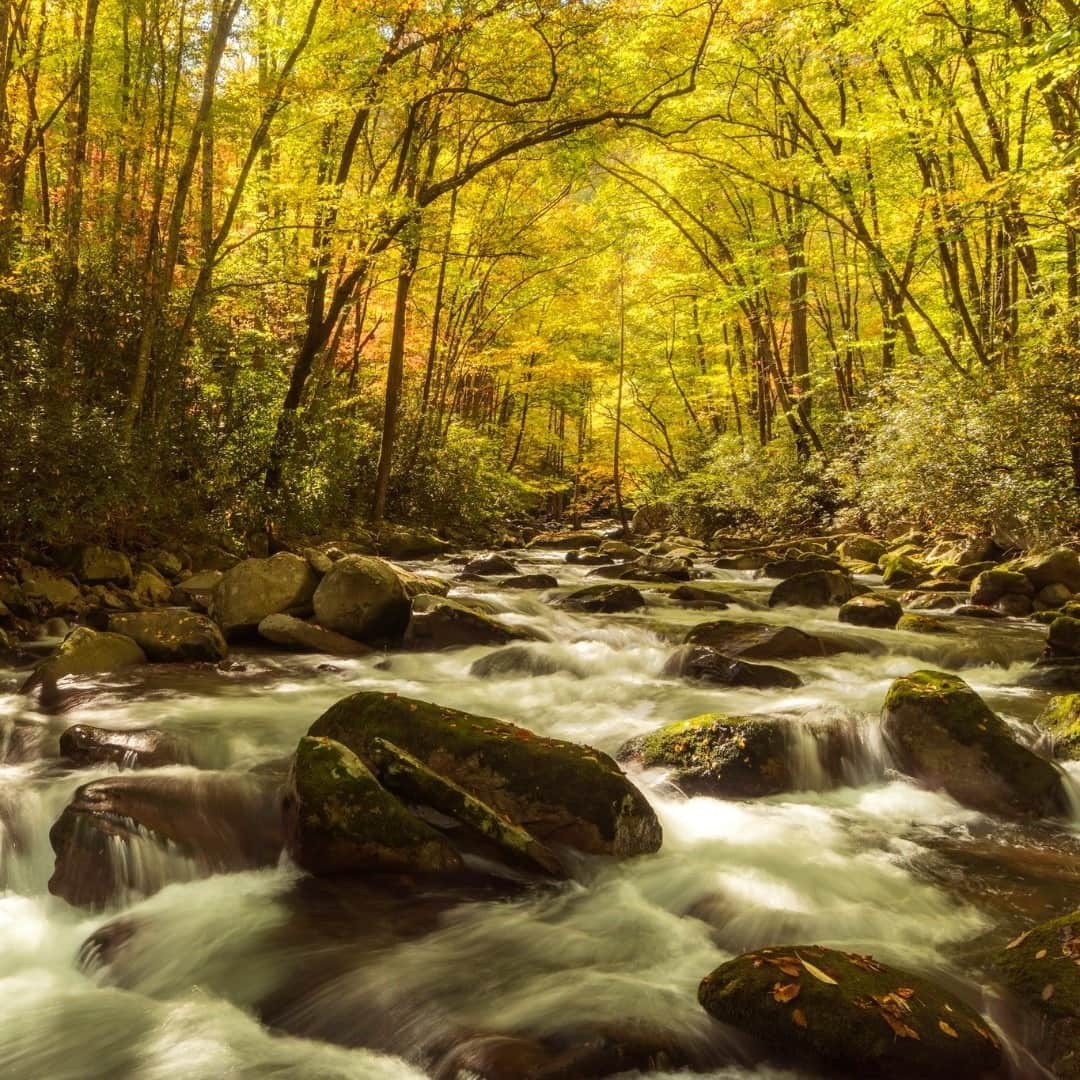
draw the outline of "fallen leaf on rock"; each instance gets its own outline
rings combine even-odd
[[[901,1038],[907,1038],[921,1041],[921,1038],[917,1031],[886,1009],[882,1009],[880,1014],[885,1021],[892,1030],[894,1034]]]
[[[1035,958],[1040,960],[1046,957],[1047,953],[1047,949],[1040,949],[1035,953]]]
[[[803,1028],[807,1028],[807,1020],[805,1014],[801,1008],[795,1008],[792,1013],[792,1021],[795,1025]]]
[[[797,983],[783,984],[778,982],[773,985],[772,994],[774,1000],[780,1003],[787,1003],[795,999],[799,994],[801,990],[801,985]]]
[[[837,981],[819,968],[804,959],[798,957],[804,969],[821,982],[830,985],[838,985]]]
[[[875,973],[884,972],[885,966],[877,962],[872,956],[856,954],[845,954],[850,962],[856,966],[866,971]]]
[[[899,987],[895,992],[896,995],[904,999],[909,999],[914,996],[915,991],[913,989],[905,987]]]
[[[1040,996],[1043,1001],[1048,1001],[1053,996],[1054,990],[1053,984],[1047,984],[1043,989]]]
[[[1005,946],[1005,950],[1010,950],[1015,948],[1022,944],[1031,933],[1033,931],[1029,930],[1025,931]]]
[[[938,1026],[941,1031],[948,1036],[955,1039],[959,1038],[958,1034],[953,1027],[944,1020],[939,1018]]]

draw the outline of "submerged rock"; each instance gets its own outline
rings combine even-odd
[[[1047,642],[1048,653],[1052,656],[1069,658],[1080,657],[1080,618],[1076,618],[1065,615],[1060,615],[1050,624]]]
[[[644,596],[635,588],[628,585],[595,585],[582,588],[553,601],[553,606],[564,608],[570,610],[594,613],[614,613],[627,612],[645,606]]]
[[[863,595],[856,596],[842,604],[838,612],[838,621],[858,626],[878,628],[894,628],[904,612],[898,602],[890,597],[869,593]]]
[[[1058,768],[1017,742],[1008,727],[962,679],[936,671],[919,671],[894,681],[885,699],[881,727],[899,767],[929,788],[942,789],[959,802],[977,810],[1009,816],[1062,816],[1068,812],[1068,801]]]
[[[435,650],[482,645],[503,645],[512,641],[535,640],[536,635],[527,629],[512,627],[496,619],[448,598],[420,596],[413,601],[411,618],[404,636],[404,646],[414,650]]]
[[[167,609],[160,611],[116,614],[109,618],[109,631],[125,635],[133,639],[151,660],[165,662],[217,662],[227,655],[228,647],[222,634],[216,623],[206,616],[181,609]]]
[[[135,730],[112,730],[80,724],[66,729],[60,736],[59,745],[61,757],[80,767],[111,763],[126,768],[154,768],[193,762],[192,748],[186,740],[157,729],[147,728]]]
[[[266,559],[245,559],[224,573],[212,596],[209,613],[219,624],[227,637],[254,630],[262,619],[271,614],[309,610],[318,579],[306,560],[288,552],[280,552]]]
[[[860,643],[830,636],[810,635],[793,627],[746,621],[722,619],[697,624],[687,635],[686,644],[708,645],[727,656],[758,660],[778,659],[783,660],[828,656],[847,651],[863,651]]]
[[[558,587],[558,580],[551,575],[540,573],[533,574],[517,575],[504,579],[499,582],[500,587],[510,589],[549,589]]]
[[[670,599],[692,606],[711,607],[722,609],[739,602],[737,598],[723,590],[700,584],[682,584],[671,590],[668,594]]]
[[[659,850],[662,835],[659,822],[645,798],[607,755],[588,747],[539,736],[512,724],[390,694],[358,693],[336,704],[314,723],[308,734],[332,738],[347,746],[370,767],[376,766],[376,738],[391,742],[543,842],[567,845],[594,854],[634,855]]]
[[[379,558],[361,555],[348,555],[335,562],[332,568],[322,579],[314,593],[313,604],[316,620],[321,626],[370,645],[399,641],[408,625],[410,614],[409,596],[400,576],[390,564]]]
[[[699,645],[683,645],[669,657],[660,673],[666,677],[683,677],[717,685],[748,687],[760,689],[779,688],[796,688],[802,685],[802,680],[793,672],[773,665],[757,664],[725,656],[711,647]]]
[[[462,869],[461,857],[438,831],[412,814],[398,798],[386,790],[353,751],[332,739],[308,736],[300,740],[292,767],[285,800],[286,846],[297,864],[318,875],[365,871],[434,872]]]
[[[921,976],[876,962],[872,957],[811,945],[764,948],[724,963],[701,981],[698,1001],[712,1017],[757,1039],[763,1058],[815,1072],[897,1080],[953,1080],[1007,1075],[999,1042],[986,1021],[954,995]]]
[[[785,606],[827,607],[845,603],[866,590],[863,586],[856,585],[846,572],[837,570],[817,570],[791,576],[780,582],[770,593],[768,603],[770,607]]]
[[[1037,1050],[1054,1075],[1062,1080],[1074,1080],[1080,1076],[1080,909],[1034,927],[1007,944],[995,957],[995,967],[1003,983],[1046,1022],[1043,1037]]]
[[[768,796],[791,790],[794,782],[789,762],[786,722],[769,717],[707,714],[665,725],[652,732],[630,739],[618,750],[617,759],[646,767],[663,767],[672,770],[669,779],[687,795],[704,795],[739,798]]]
[[[525,645],[513,645],[495,651],[474,661],[468,674],[481,678],[541,676],[564,672],[580,678],[585,677],[586,672],[568,660],[555,658],[550,654]]]
[[[902,615],[895,625],[897,630],[927,634],[954,635],[958,633],[957,628],[948,620],[915,612],[907,612]]]
[[[463,573],[481,576],[496,576],[517,574],[518,570],[514,563],[503,556],[496,554],[473,558],[463,566]]]
[[[820,554],[802,554],[797,556],[771,560],[765,564],[755,576],[766,578],[775,578],[784,580],[811,572],[843,572],[843,565],[832,557]]]

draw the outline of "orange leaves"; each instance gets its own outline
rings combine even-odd
[[[1006,950],[1014,949],[1020,946],[1027,938],[1031,934],[1032,930],[1025,931],[1011,941],[1005,946]]]
[[[777,1002],[783,1004],[789,1003],[797,997],[801,991],[801,985],[798,983],[783,984],[778,982],[773,985],[772,993],[773,999]]]
[[[792,1022],[797,1026],[803,1028],[807,1028],[807,1019],[804,1012],[801,1008],[795,1008],[792,1013]]]
[[[938,1024],[939,1029],[946,1035],[954,1039],[958,1039],[959,1036],[955,1029],[943,1019],[939,1019]]]
[[[838,985],[836,980],[822,970],[801,957],[798,957],[805,970],[815,978],[821,982],[830,985]]]

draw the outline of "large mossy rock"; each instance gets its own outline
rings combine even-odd
[[[1011,941],[995,957],[995,967],[1003,983],[1032,1010],[1044,1018],[1044,1042],[1037,1048],[1053,1075],[1061,1080],[1077,1080],[1080,1076],[1080,909],[1038,925]]]
[[[1035,589],[1028,577],[1019,572],[1001,568],[993,568],[978,574],[970,584],[970,603],[989,606],[998,605],[1007,596],[1030,598],[1034,595]]]
[[[842,604],[838,612],[838,620],[851,625],[876,628],[894,628],[904,613],[900,604],[893,598],[871,593],[856,596]]]
[[[1080,657],[1080,619],[1066,615],[1060,615],[1050,624],[1047,642],[1048,653],[1052,656],[1069,658]]]
[[[371,652],[370,647],[336,632],[287,614],[272,614],[260,621],[258,628],[259,636],[276,645],[301,652],[326,654],[345,657],[366,655]]]
[[[504,645],[514,641],[535,640],[536,636],[531,631],[510,626],[497,619],[448,598],[421,595],[413,600],[412,614],[404,636],[404,646],[413,650],[428,651],[475,646],[493,646]]]
[[[49,891],[76,906],[100,907],[116,900],[148,895],[170,883],[214,874],[276,865],[282,848],[280,782],[272,777],[230,772],[207,772],[188,769],[171,773],[149,772],[107,777],[80,787],[49,833],[56,858]]]
[[[810,657],[822,657],[845,651],[858,651],[854,643],[808,634],[793,627],[738,620],[720,619],[702,623],[690,629],[685,643],[707,645],[728,656],[756,660],[791,660]]]
[[[218,623],[227,637],[255,630],[262,619],[268,615],[281,612],[296,613],[309,610],[319,580],[305,559],[288,552],[280,552],[266,559],[245,559],[224,573],[211,598],[210,614]]]
[[[981,811],[1009,816],[1062,816],[1068,812],[1068,801],[1059,769],[1017,742],[1008,727],[962,679],[936,671],[919,671],[894,681],[885,699],[881,727],[899,767],[928,787],[943,790],[959,802]]]
[[[74,610],[80,598],[80,590],[72,581],[53,572],[39,567],[32,567],[23,571],[20,576],[20,597],[32,604],[27,613],[34,611],[44,616],[66,612]],[[15,608],[15,604],[9,599],[6,603]]]
[[[957,635],[958,631],[951,621],[938,617],[924,614],[920,612],[904,612],[898,620],[895,626],[897,630],[917,633],[939,635]]]
[[[180,609],[167,609],[159,611],[116,614],[109,619],[109,631],[127,636],[134,640],[151,660],[165,662],[216,662],[227,656],[228,648],[223,635],[217,624],[207,616]]]
[[[744,660],[730,658],[707,646],[697,645],[682,645],[669,657],[661,671],[662,677],[681,677],[717,685],[763,689],[780,688],[793,689],[802,685],[802,681],[794,672],[772,665],[752,663]]]
[[[68,634],[55,652],[37,665],[19,692],[28,693],[38,688],[54,686],[57,680],[68,675],[85,675],[107,673],[129,666],[147,662],[146,654],[132,638],[116,633],[100,632],[78,626]]]
[[[79,580],[87,584],[99,584],[110,583],[126,586],[131,584],[133,576],[131,563],[126,555],[121,552],[98,546],[87,545],[77,550],[72,568]]]
[[[825,607],[843,604],[866,589],[862,586],[856,585],[846,572],[837,570],[819,570],[794,575],[780,582],[771,592],[768,601],[770,607],[785,606]]]
[[[579,531],[575,532],[541,532],[528,541],[526,548],[579,550],[589,548],[596,548],[603,542],[604,538],[600,533],[588,531]]]
[[[870,957],[812,945],[769,947],[737,957],[714,970],[699,984],[699,1002],[712,1017],[757,1039],[764,1058],[818,1074],[910,1080],[984,1080],[1007,1075],[998,1040],[985,1020],[957,997],[919,975],[882,964]]]
[[[645,601],[640,591],[632,586],[622,584],[586,586],[553,601],[553,605],[568,610],[592,613],[620,613],[632,611],[645,606]]]
[[[669,724],[628,741],[618,750],[618,760],[646,767],[661,767],[672,770],[668,779],[686,794],[740,798],[768,796],[790,791],[794,785],[785,722],[771,717],[706,714]]]
[[[224,575],[221,570],[205,570],[184,579],[176,586],[177,591],[195,609],[205,611],[209,609],[213,595]]]
[[[337,560],[330,571],[322,579],[314,593],[313,603],[316,619],[321,626],[369,644],[399,641],[409,621],[410,605],[406,589],[399,575],[390,564],[379,558],[361,555],[350,555]]]
[[[879,557],[878,565],[881,570],[884,584],[899,587],[914,585],[930,576],[926,567],[909,553],[903,550],[892,550]]]
[[[308,732],[311,736],[332,738],[350,748],[368,767],[377,767],[377,738],[390,742],[545,843],[565,844],[595,854],[635,855],[659,850],[662,837],[660,824],[645,798],[608,756],[592,748],[543,737],[513,724],[391,694],[365,692],[343,699],[320,717]]]
[[[868,535],[861,534],[847,537],[837,548],[837,555],[844,560],[876,564],[887,549],[884,543]]]
[[[796,556],[777,559],[766,563],[755,576],[766,578],[774,578],[783,580],[800,575],[814,572],[843,571],[842,563],[831,557],[819,554],[801,554]]]
[[[358,757],[344,745],[329,738],[308,736],[300,740],[291,770],[285,799],[286,845],[297,864],[317,875],[370,871],[425,872],[455,871],[462,868],[462,860],[443,835],[411,813],[398,798],[386,790]]]
[[[1057,695],[1048,702],[1037,721],[1037,726],[1051,735],[1055,756],[1068,760],[1080,760],[1080,693]]]
[[[1071,593],[1080,593],[1080,554],[1064,547],[1042,555],[1032,556],[1017,564],[1017,569],[1029,580],[1036,591],[1055,585],[1062,585]]]
[[[465,564],[462,570],[463,574],[470,574],[480,576],[500,576],[518,574],[518,569],[515,564],[505,557],[498,554],[490,554],[488,555],[475,557]]]

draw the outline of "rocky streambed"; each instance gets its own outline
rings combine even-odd
[[[42,664],[3,670],[0,814],[0,1071],[8,1077],[434,1077],[751,1076],[1080,1076],[1080,813],[1070,748],[1073,703],[1051,692],[1073,678],[1066,642],[1046,664],[1048,583],[993,576],[1020,572],[984,565],[982,583],[882,591],[881,566],[806,552],[786,566],[753,553],[714,558],[694,549],[596,553],[595,539],[556,537],[523,551],[397,565],[343,564],[328,588],[334,558],[298,560],[269,581],[261,565],[196,599],[210,616],[162,609],[98,620],[99,629],[37,645]],[[884,572],[913,574],[914,556],[902,550]]]

